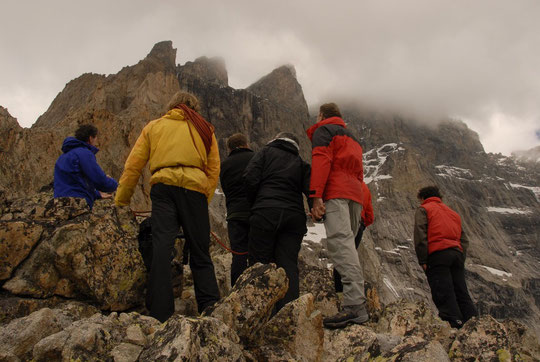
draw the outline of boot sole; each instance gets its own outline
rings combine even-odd
[[[324,327],[328,328],[333,329],[343,328],[350,324],[357,324],[361,325],[364,324],[369,321],[369,316],[364,316],[366,317],[358,317],[344,321],[340,322],[332,323],[323,323]]]

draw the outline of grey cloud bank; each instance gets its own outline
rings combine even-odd
[[[196,3],[159,1],[97,1],[90,3],[71,1],[34,2],[30,7],[28,3],[8,0],[1,5],[5,20],[0,24],[0,105],[7,107],[23,126],[30,126],[47,107],[67,82],[85,72],[114,73],[144,57],[155,42],[171,39],[178,50],[177,62],[182,63],[202,55],[220,55],[226,60],[231,86],[244,88],[279,65],[293,63],[310,106],[332,99],[348,98],[377,107],[397,109],[434,121],[449,116],[462,118],[479,134],[487,151],[509,153],[513,150],[531,148],[540,144],[537,133],[540,128],[540,73],[537,68],[540,63],[540,1],[432,1],[424,0],[402,1],[339,1],[334,2],[292,1],[259,2],[247,1],[200,1]]]

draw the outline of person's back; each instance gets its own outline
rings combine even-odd
[[[310,173],[310,166],[299,157],[298,141],[294,135],[286,133],[281,133],[252,158],[244,174],[245,183],[248,200],[251,204],[251,209],[249,241],[249,261],[251,265],[257,262],[266,263],[275,263],[280,267],[284,268],[289,280],[289,288],[284,298],[275,305],[279,311],[285,304],[299,297],[299,277],[297,262],[303,236],[307,230],[305,213],[302,192],[308,197]]]
[[[249,171],[246,175],[245,180],[245,185],[248,199],[252,206],[252,211],[268,208],[282,208],[295,211],[305,214],[302,193],[308,195],[310,166],[300,158],[298,148],[293,143],[283,139],[278,138],[268,144],[254,157],[252,165],[248,166]]]
[[[98,150],[95,146],[97,135],[97,130],[94,126],[88,125],[82,125],[75,133],[78,138],[72,137],[68,137],[63,141],[62,150],[63,153],[56,162],[54,172],[54,197],[71,197],[84,198],[91,209],[95,200],[103,197],[100,192],[107,193],[115,191],[117,187],[117,182],[112,178],[108,177],[98,165],[95,156]]]
[[[453,210],[443,203],[438,187],[434,186],[429,186],[420,189],[417,196],[421,203],[417,210],[415,215],[414,238],[415,248],[419,263],[425,271],[431,289],[433,300],[439,311],[440,318],[449,322],[452,327],[460,328],[462,324],[472,317],[477,315],[476,309],[470,297],[465,280],[464,265],[468,243],[468,239],[463,229],[460,216]]]
[[[233,286],[238,278],[248,266],[248,244],[249,226],[250,206],[248,202],[243,181],[243,174],[247,166],[255,153],[249,148],[247,138],[244,134],[237,133],[228,138],[227,142],[227,146],[230,152],[229,157],[221,164],[220,178],[221,186],[226,198],[227,218],[227,226],[230,244],[233,251],[231,267],[231,286]]]
[[[172,98],[167,108],[167,113],[159,119],[152,121],[144,127],[126,162],[115,201],[118,206],[128,206],[142,171],[148,161],[151,174],[152,172],[150,197],[152,202],[152,212],[151,221],[153,252],[146,303],[151,315],[164,323],[174,312],[174,297],[172,288],[171,269],[170,263],[175,240],[181,225],[184,232],[190,256],[189,260],[194,282],[195,296],[199,313],[219,300],[219,293],[213,265],[209,252],[210,230],[208,211],[208,203],[214,194],[219,174],[219,153],[213,126],[201,117],[199,103],[196,97],[188,93],[178,92]]]

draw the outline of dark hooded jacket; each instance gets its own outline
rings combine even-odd
[[[310,165],[300,157],[297,145],[289,140],[280,138],[273,141],[268,144],[252,158],[244,173],[244,181],[248,202],[251,206],[251,211],[267,208],[281,208],[305,213],[302,193],[308,197],[309,193],[310,171]]]
[[[72,197],[85,198],[90,208],[92,208],[94,201],[101,197],[98,191],[107,192],[111,192],[115,191],[118,185],[114,179],[107,176],[97,163],[95,155],[98,151],[96,147],[72,137],[67,137],[64,141],[62,147],[63,154],[58,159],[55,165],[54,176],[54,197]]]
[[[254,155],[253,151],[247,148],[238,148],[231,151],[227,159],[224,160],[221,165],[220,176],[221,187],[226,197],[227,219],[246,219],[249,217],[250,207],[246,197],[245,188],[243,182],[243,174],[248,164]]]

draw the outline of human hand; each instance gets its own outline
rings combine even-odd
[[[313,198],[313,206],[311,209],[311,215],[313,220],[316,221],[320,221],[324,215],[325,213],[325,205],[322,199],[323,198],[315,197],[317,198]]]
[[[112,199],[113,197],[112,193],[106,193],[99,191],[98,191],[102,199]]]

